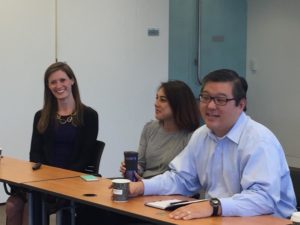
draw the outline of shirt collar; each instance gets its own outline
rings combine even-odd
[[[246,123],[247,117],[247,115],[243,112],[242,112],[239,117],[237,121],[236,121],[234,125],[224,137],[225,139],[225,137],[229,139],[235,143],[238,144],[240,138]],[[210,129],[209,136],[212,138],[216,141],[220,140],[213,134],[211,130]]]

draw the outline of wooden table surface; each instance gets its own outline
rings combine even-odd
[[[150,201],[162,200],[176,198],[184,199],[186,197],[180,196],[145,196],[130,198],[128,202],[115,202],[111,200],[111,189],[109,189],[111,182],[110,180],[103,178],[97,181],[85,182],[79,177],[71,178],[60,180],[51,180],[39,182],[30,182],[25,184],[29,188],[74,200],[75,201],[105,209],[118,213],[161,224],[203,225],[251,225],[255,224],[260,225],[285,225],[290,224],[289,220],[277,218],[270,216],[244,217],[213,217],[200,219],[196,219],[187,221],[170,219],[168,216],[168,211],[153,208],[144,206],[144,203]],[[95,194],[95,196],[89,197],[90,194]]]
[[[26,182],[33,182],[52,179],[59,179],[73,177],[79,177],[82,173],[77,172],[49,166],[42,165],[40,169],[36,170],[32,170],[33,163],[25,160],[21,160],[5,156],[0,159],[0,181],[9,183],[19,185]]]

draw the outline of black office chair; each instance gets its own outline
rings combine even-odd
[[[97,140],[96,143],[95,151],[93,155],[95,156],[92,160],[91,165],[90,165],[83,171],[86,173],[101,177],[101,174],[99,174],[99,170],[101,158],[104,150],[105,145],[106,144],[102,141]]]
[[[4,182],[4,184],[3,182],[5,192],[7,195],[11,195],[12,193],[11,194],[11,189],[8,184]]]
[[[93,155],[94,156],[92,159],[91,163],[84,171],[85,173],[101,177],[101,175],[99,172],[100,163],[103,152],[104,151],[105,143],[102,141],[97,140],[96,142],[95,151]],[[75,214],[76,216],[75,207],[76,209],[75,204],[72,200],[69,205],[65,207],[63,207],[56,211],[56,224],[58,225],[62,225],[62,222],[63,212],[68,211],[69,211],[70,216],[72,225],[75,225]],[[53,213],[52,211],[48,216]]]
[[[297,211],[300,211],[300,168],[293,167],[289,167],[290,171],[291,178],[293,183],[293,185],[296,197],[297,205]]]

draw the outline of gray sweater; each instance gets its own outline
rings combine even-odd
[[[138,152],[139,152],[139,174],[144,178],[149,178],[162,173],[169,169],[168,165],[170,161],[182,151],[187,144],[193,132],[180,131],[172,132],[166,132],[158,121],[153,120],[149,122],[145,125],[141,135]]]

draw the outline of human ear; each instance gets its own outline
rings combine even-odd
[[[241,99],[239,103],[239,107],[243,110],[246,108],[247,103],[247,99],[243,98],[244,99]]]

